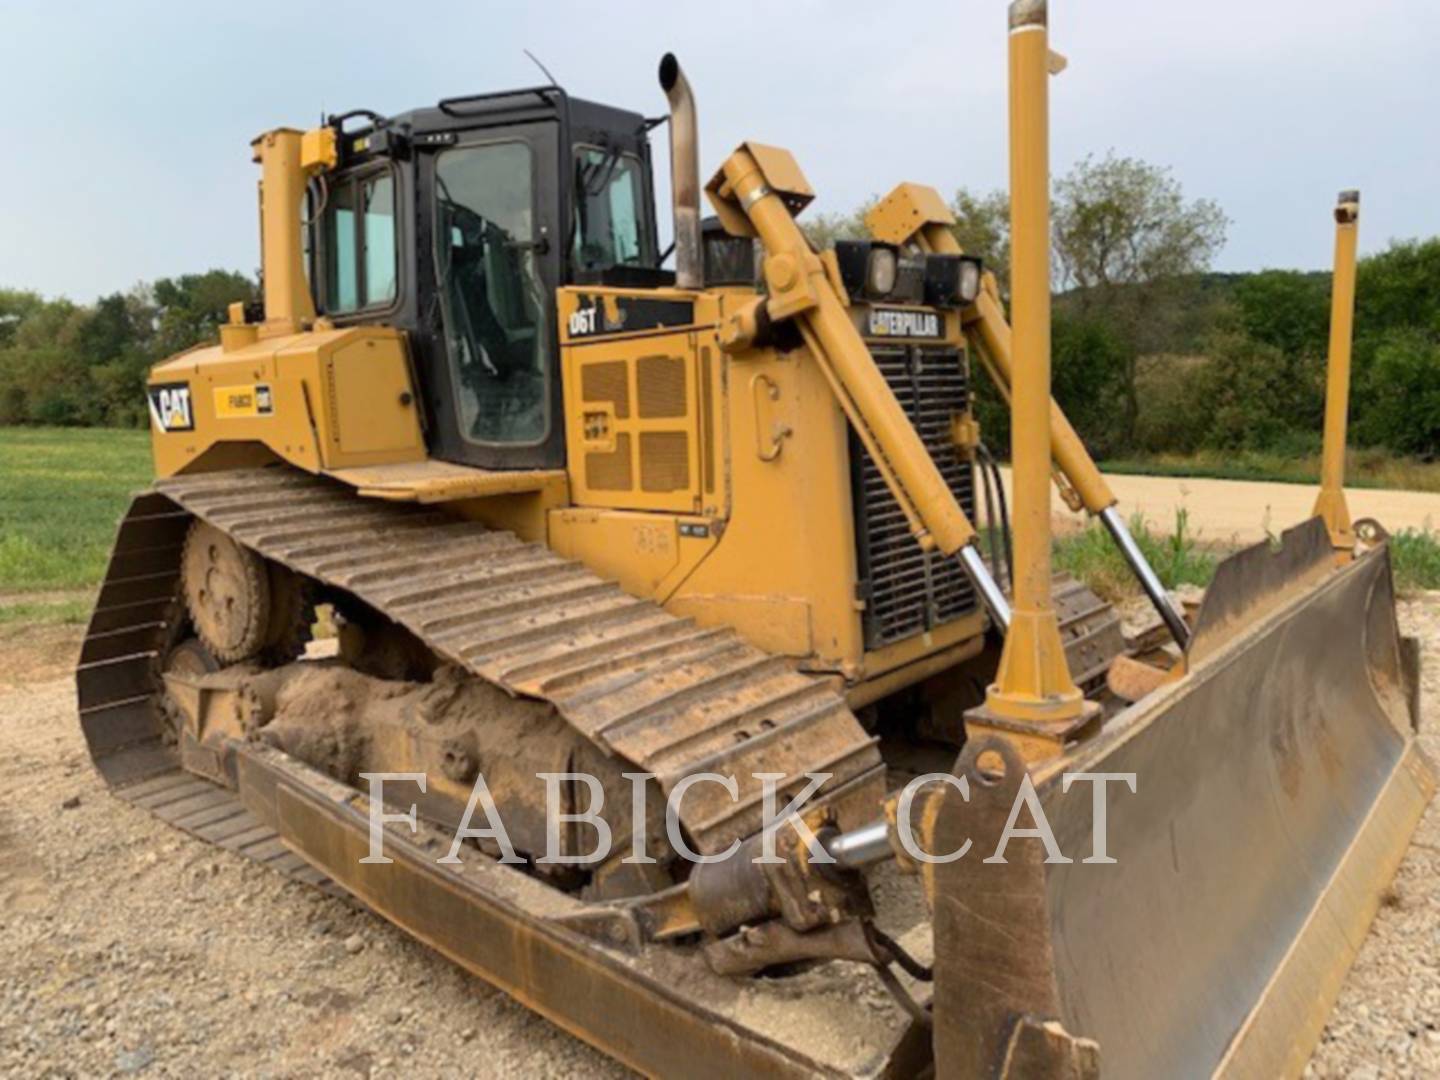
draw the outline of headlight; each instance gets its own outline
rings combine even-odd
[[[948,254],[930,254],[925,257],[925,303],[935,307],[965,307],[977,300],[982,284],[983,261],[978,258]]]
[[[887,296],[894,290],[897,276],[897,256],[893,249],[875,246],[871,248],[866,271],[866,290],[868,295],[874,298],[881,298]]]
[[[966,256],[961,258],[959,279],[957,291],[959,302],[967,305],[973,303],[977,298],[981,289],[982,263],[980,259]]]

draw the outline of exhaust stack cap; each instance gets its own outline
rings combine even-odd
[[[1048,23],[1048,0],[1014,0],[1009,9],[1009,26],[1012,31],[1036,27],[1045,28]]]
[[[1360,205],[1360,192],[1356,190],[1346,190],[1339,194],[1335,216],[1338,223],[1343,224],[1352,224],[1358,220]]]
[[[678,60],[674,54],[667,52],[661,59],[659,70],[659,78],[662,91],[668,95],[679,79],[680,71]]]

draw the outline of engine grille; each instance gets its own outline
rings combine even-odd
[[[852,431],[851,454],[861,595],[865,601],[864,632],[867,649],[874,649],[922,633],[973,611],[977,605],[973,588],[957,560],[920,550],[901,511],[872,460]],[[966,514],[975,521],[974,479],[971,465],[956,454],[951,433],[952,416],[969,408],[968,373],[964,356],[955,348],[871,344],[871,354]]]

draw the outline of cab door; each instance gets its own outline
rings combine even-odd
[[[486,468],[558,468],[564,464],[564,426],[553,320],[554,296],[559,273],[552,207],[559,206],[554,167],[555,125],[535,124],[477,132],[423,158],[421,190],[432,193],[427,215],[433,285],[431,309],[421,315],[427,324],[424,384],[431,389],[432,446],[436,457]]]

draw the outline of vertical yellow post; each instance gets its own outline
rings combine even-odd
[[[259,137],[252,142],[253,159],[262,166],[260,189],[262,267],[265,315],[264,333],[268,336],[297,333],[314,321],[316,315],[304,269],[301,230],[301,212],[308,176],[302,157],[303,132],[291,129],[276,129]]]
[[[1002,730],[1013,738],[1027,757],[1037,758],[1060,752],[1066,738],[1095,717],[1098,707],[1086,701],[1070,676],[1052,598],[1050,470],[1051,466],[1050,233],[1048,83],[1050,67],[1046,0],[1017,0],[1011,5],[1009,37],[1013,309],[1012,449],[1015,575],[1012,622],[995,682],[989,689],[985,705],[966,716],[968,729]]]
[[[1359,191],[1341,192],[1335,214],[1336,234],[1321,487],[1312,515],[1324,520],[1337,551],[1353,551],[1355,539],[1343,488],[1345,464],[1356,281],[1359,205]]]

